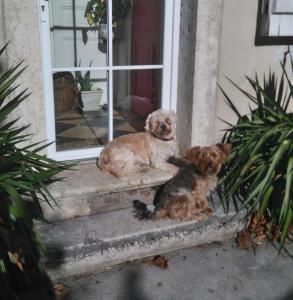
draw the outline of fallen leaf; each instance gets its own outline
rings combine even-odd
[[[66,287],[63,283],[57,283],[54,287],[54,293],[57,298],[58,299],[62,299],[62,298],[70,293],[70,288]]]
[[[265,214],[260,218],[257,210],[253,214],[247,227],[241,231],[237,233],[235,240],[236,240],[238,248],[243,249],[247,249],[251,247],[253,248],[257,245],[262,243],[261,242],[269,238],[271,240],[276,240],[280,237],[278,228],[273,227],[273,228],[272,232],[270,236],[268,236],[268,216],[269,215]]]
[[[251,235],[248,231],[248,230],[245,229],[239,232],[238,232],[235,239],[237,244],[237,247],[241,249],[247,249],[251,247],[252,245],[252,239]]]
[[[148,259],[143,260],[143,263],[149,265],[153,265],[161,269],[167,269],[168,267],[168,259],[165,258],[165,257],[158,255],[156,255],[152,260]]]

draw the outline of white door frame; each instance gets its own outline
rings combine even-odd
[[[93,148],[62,151],[56,151],[56,143],[54,103],[53,86],[53,72],[64,71],[83,71],[87,70],[94,71],[108,71],[108,105],[109,125],[108,123],[109,140],[113,140],[113,70],[131,70],[154,69],[162,69],[162,80],[161,107],[165,109],[172,109],[176,111],[177,95],[178,56],[179,46],[180,14],[181,0],[165,0],[163,47],[163,63],[160,65],[147,65],[113,66],[112,55],[112,43],[108,43],[108,66],[104,67],[84,67],[62,68],[52,68],[51,55],[50,27],[49,18],[49,1],[55,0],[39,0],[39,8],[42,56],[43,74],[43,86],[45,102],[46,130],[48,142],[52,143],[48,148],[47,156],[59,161],[83,159],[97,157],[104,147],[100,146]],[[108,25],[109,41],[112,41],[112,30],[109,28],[112,23],[112,0],[108,0]]]

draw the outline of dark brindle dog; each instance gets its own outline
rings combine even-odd
[[[188,163],[184,167],[180,169],[177,175],[160,187],[155,196],[153,203],[155,207],[154,211],[148,210],[146,204],[138,200],[133,201],[137,219],[158,219],[165,218],[178,219],[186,221],[193,220],[203,220],[213,211],[208,204],[208,197],[211,191],[216,187],[218,180],[217,174],[219,173],[222,164],[226,159],[230,151],[230,144],[218,144],[210,147],[194,147],[186,151],[186,159]]]

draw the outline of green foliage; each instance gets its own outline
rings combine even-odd
[[[257,75],[253,79],[246,77],[254,91],[252,95],[229,80],[249,101],[252,105],[249,114],[242,115],[227,94],[220,88],[223,93],[226,102],[236,115],[238,119],[237,124],[233,126],[226,122],[230,127],[224,135],[223,142],[232,144],[232,151],[224,170],[222,179],[218,185],[224,198],[233,199],[238,211],[246,209],[246,221],[249,221],[256,209],[259,213],[259,221],[265,213],[268,217],[268,237],[272,239],[277,229],[279,240],[282,246],[288,235],[288,228],[292,225],[293,199],[293,121],[293,114],[289,110],[290,102],[292,105],[293,89],[286,67],[286,58],[289,53],[285,53],[284,59],[281,63],[282,73],[279,80],[275,73],[270,71],[268,75],[264,75],[262,85]],[[291,62],[291,69],[293,74],[293,62],[290,54]]]
[[[92,89],[92,85],[90,76],[90,72],[88,69],[83,76],[81,71],[77,71],[75,72],[76,76],[76,79],[79,84],[80,91],[91,91]],[[89,67],[92,65],[92,61],[91,60]],[[79,68],[81,63],[82,62],[79,62]]]
[[[62,171],[70,167],[50,159],[39,152],[49,145],[38,143],[28,146],[21,146],[22,142],[30,137],[25,132],[26,127],[16,125],[18,120],[11,120],[11,114],[29,95],[26,89],[19,92],[18,89],[19,85],[14,85],[16,81],[25,69],[22,61],[0,75],[0,273],[9,272],[11,265],[12,258],[14,263],[21,271],[25,270],[26,266],[25,260],[22,255],[27,252],[34,261],[35,265],[39,265],[40,250],[47,252],[41,241],[33,221],[36,220],[45,221],[43,217],[40,205],[40,201],[45,201],[50,205],[54,200],[47,187],[47,185],[58,180],[55,176]],[[0,56],[2,55],[7,46],[6,44],[0,51]]]
[[[86,72],[83,77],[81,71],[76,71],[76,79],[79,84],[80,90],[83,91],[91,91],[92,87],[92,85],[90,77],[90,71],[86,71]]]
[[[87,4],[84,16],[87,18],[87,21],[90,26],[96,26],[100,24],[107,24],[107,1],[105,0],[90,0]],[[112,18],[114,26],[118,22],[116,21],[122,20],[126,18],[132,5],[132,1],[130,0],[121,0],[117,1],[113,1],[113,5],[112,9],[113,13]]]

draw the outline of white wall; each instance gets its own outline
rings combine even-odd
[[[24,58],[24,65],[28,66],[18,82],[22,84],[20,90],[27,87],[32,94],[14,113],[14,117],[21,117],[17,125],[31,125],[26,132],[32,134],[30,142],[40,141],[45,139],[45,120],[43,91],[42,80],[42,70],[40,44],[38,10],[38,0],[25,1],[11,0],[1,0],[0,5],[2,9],[0,9],[0,18],[4,24],[0,24],[0,37],[5,37],[6,41],[10,41],[7,53],[7,63],[10,67]],[[3,45],[5,41],[1,40],[0,45]]]
[[[246,99],[243,98],[239,92],[228,83],[224,76],[227,76],[243,88],[250,88],[245,78],[245,74],[253,78],[255,71],[262,77],[263,73],[269,71],[269,68],[280,71],[279,61],[282,60],[284,51],[286,51],[287,46],[264,46],[258,47],[254,46],[254,42],[256,26],[256,21],[258,1],[254,0],[224,0],[223,10],[221,39],[220,48],[220,61],[218,73],[218,81],[220,84],[242,112],[246,112],[248,108]],[[234,115],[223,101],[223,96],[218,92],[217,105],[217,116],[230,122],[236,121]],[[217,120],[216,125],[216,139],[220,141],[222,134],[220,130],[226,126],[222,122]]]

